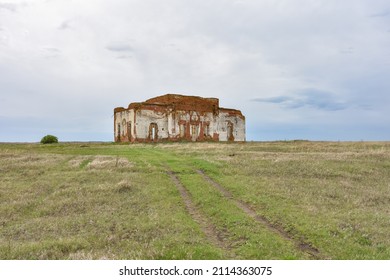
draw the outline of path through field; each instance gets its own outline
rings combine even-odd
[[[114,145],[107,143],[78,143],[50,145],[28,144],[0,144],[0,259],[390,259],[390,184],[390,143],[355,143],[303,142],[237,143],[236,144],[206,143],[184,143],[149,145]]]
[[[258,214],[247,204],[234,198],[230,192],[228,191],[218,183],[213,180],[202,170],[196,170],[196,172],[202,176],[204,180],[213,186],[222,194],[223,198],[227,198],[232,203],[250,217],[261,224],[266,226],[266,230],[268,230],[295,244],[296,249],[308,254],[312,259],[322,259],[320,252],[310,244],[302,240],[298,240],[282,228],[276,225],[271,224],[266,218]],[[210,242],[224,250],[227,256],[235,257],[231,252],[232,246],[228,238],[224,239],[220,237],[224,234],[226,238],[230,234],[227,232],[223,233],[218,231],[213,223],[203,215],[200,211],[194,204],[193,200],[185,187],[180,181],[173,171],[166,172],[169,174],[172,180],[178,188],[188,211],[192,218],[199,224],[203,231],[210,241]]]
[[[247,204],[234,197],[228,190],[212,179],[202,170],[198,169],[188,161],[181,159],[170,154],[168,160],[167,158],[168,154],[162,155],[160,151],[151,151],[156,153],[155,157],[163,160],[158,164],[164,166],[166,160],[169,162],[180,162],[179,165],[171,164],[171,168],[165,164],[166,172],[177,187],[187,211],[192,219],[197,223],[211,244],[223,250],[225,258],[248,258],[248,256],[238,252],[247,244],[251,244],[251,256],[258,257],[263,254],[265,250],[264,245],[259,235],[253,234],[257,231],[261,231],[263,235],[267,235],[267,240],[274,239],[274,243],[280,243],[281,254],[285,254],[290,257],[297,256],[312,259],[324,259],[319,250],[303,239],[302,236],[298,239],[286,231],[280,226],[273,224],[263,216],[257,213]],[[201,188],[215,188],[218,192],[205,191],[202,196],[206,195],[213,196],[208,198],[216,201],[210,206],[195,200],[203,198],[194,198]],[[234,224],[232,226],[229,220],[232,216],[233,211],[242,217],[242,220],[237,219],[235,223],[245,222],[253,226],[253,231],[249,226],[243,231],[238,233]],[[212,218],[208,212],[211,209],[218,212]],[[178,171],[171,171],[178,167]],[[226,205],[220,208],[219,205]]]
[[[296,248],[306,253],[310,254],[313,258],[318,259],[322,258],[319,251],[310,244],[303,240],[296,240],[295,237],[290,234],[279,226],[273,224],[263,216],[258,214],[247,204],[234,198],[230,192],[225,188],[205,174],[205,172],[201,170],[196,171],[203,176],[206,181],[207,181],[219,190],[223,195],[225,197],[232,201],[233,203],[248,215],[260,223],[266,225],[268,229],[280,235],[284,238],[296,244]]]
[[[203,232],[207,237],[210,242],[215,246],[219,247],[221,249],[225,252],[226,256],[234,257],[234,255],[230,253],[230,249],[228,244],[222,237],[224,234],[216,229],[216,228],[209,220],[195,205],[191,197],[191,196],[175,174],[171,171],[167,171],[173,181],[177,187],[185,204],[186,208],[192,219],[194,219],[201,228]]]

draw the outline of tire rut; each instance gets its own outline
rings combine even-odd
[[[167,171],[167,173],[175,184],[184,202],[186,209],[194,221],[199,224],[202,231],[206,236],[209,241],[215,246],[221,249],[225,252],[225,257],[231,258],[235,256],[231,251],[230,247],[224,240],[225,233],[217,229],[198,209],[194,204],[192,200],[191,195],[187,190],[180,180],[173,171]]]
[[[258,214],[247,204],[239,200],[235,199],[231,193],[225,188],[221,185],[208,176],[205,172],[201,170],[197,170],[197,173],[201,175],[204,179],[216,188],[223,196],[227,198],[233,202],[243,211],[249,216],[258,222],[266,226],[270,230],[278,234],[285,239],[295,244],[296,248],[305,253],[309,254],[311,258],[316,259],[324,259],[319,250],[310,244],[301,239],[297,239],[285,230],[280,226],[273,224],[265,217]]]

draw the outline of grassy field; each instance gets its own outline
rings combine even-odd
[[[285,142],[259,142],[235,144],[211,143],[183,143],[148,145],[117,145],[109,143],[68,143],[51,145],[31,144],[0,144],[0,259],[390,259],[390,143],[355,143],[289,141]]]

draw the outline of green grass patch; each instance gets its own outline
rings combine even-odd
[[[332,259],[390,259],[390,222],[389,217],[390,189],[390,142],[330,142],[282,141],[232,144],[220,143],[183,143],[118,145],[111,143],[61,143],[48,145],[32,144],[0,144],[0,259],[223,259],[233,255],[236,259],[304,259],[309,258],[290,242],[247,215],[230,200],[225,198],[195,171],[199,169],[229,190],[235,200],[243,201],[259,214],[282,228],[297,240],[302,239],[316,247],[323,256]],[[167,173],[168,168],[175,171],[198,209],[221,234],[229,252],[218,247],[209,240],[198,223],[190,215],[176,186]]]

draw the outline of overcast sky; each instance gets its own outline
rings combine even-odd
[[[284,140],[297,139],[320,140],[390,140],[390,2],[386,0],[166,0],[48,0],[0,1],[0,141],[39,141],[45,134],[54,134],[64,141],[113,141],[113,109],[168,93],[177,93],[219,98],[221,107],[240,109],[246,117],[247,140]]]

